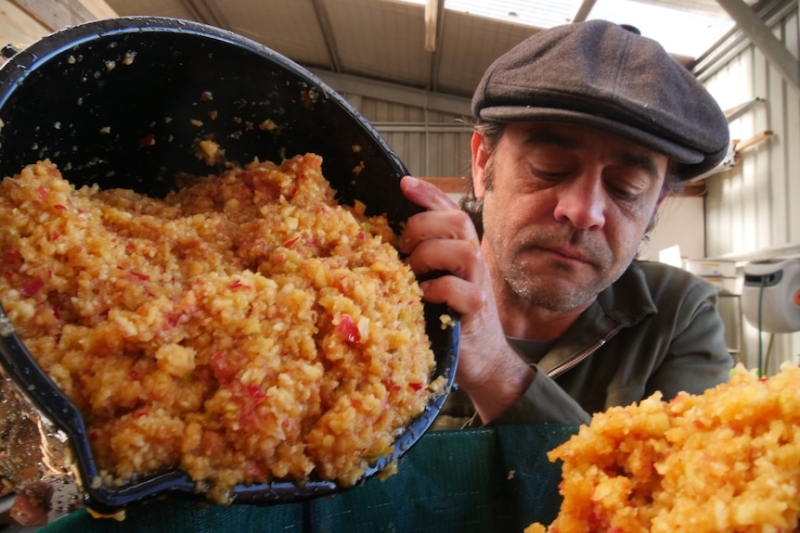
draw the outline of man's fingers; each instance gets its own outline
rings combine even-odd
[[[457,277],[473,282],[482,283],[484,275],[484,268],[478,244],[463,240],[439,239],[421,241],[406,260],[411,269],[419,276],[429,272],[446,271]]]
[[[414,177],[410,176],[402,177],[400,184],[401,190],[409,200],[427,210],[435,210],[433,211],[459,209],[459,205],[436,186]]]
[[[478,311],[485,303],[487,295],[478,285],[452,275],[444,275],[437,278],[425,281],[420,284],[426,301],[433,303],[442,303],[446,304],[457,313],[467,316]]]
[[[488,287],[488,276],[480,251],[479,240],[474,226],[468,214],[459,209],[459,205],[434,185],[407,175],[401,181],[401,189],[407,198],[426,210],[412,216],[407,220],[398,246],[401,253],[408,254],[406,261],[421,281],[420,285],[423,290],[425,300],[434,303],[444,303],[460,314],[467,315],[478,312],[485,304],[488,296],[484,287]]]
[[[422,242],[439,239],[462,240],[467,241],[477,246],[478,242],[478,237],[471,220],[464,211],[450,209],[446,210],[425,211],[411,216],[406,222],[398,247],[402,253],[409,253]]]

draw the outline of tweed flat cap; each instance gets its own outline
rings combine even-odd
[[[555,121],[588,126],[624,137],[672,158],[679,178],[685,180],[699,175],[717,166],[727,154],[729,146],[729,130],[727,121],[717,102],[691,73],[676,61],[656,42],[614,23],[597,20],[560,26],[535,34],[499,58],[488,68],[474,94],[471,110],[477,118],[496,121]]]

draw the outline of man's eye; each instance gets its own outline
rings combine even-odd
[[[618,198],[625,201],[634,201],[638,199],[642,191],[634,187],[616,186],[611,185],[609,189],[612,194]]]
[[[541,179],[549,181],[556,181],[566,178],[569,172],[557,170],[533,169],[533,175]]]
[[[623,190],[619,190],[621,191],[617,191],[616,195],[620,198],[627,201],[634,201],[638,198],[638,194],[631,193]]]

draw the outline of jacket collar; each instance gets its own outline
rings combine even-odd
[[[538,365],[541,370],[547,373],[575,357],[580,357],[582,353],[589,351],[615,334],[619,329],[636,325],[648,316],[657,313],[657,308],[651,296],[643,270],[634,261],[622,275],[622,276],[599,294],[595,302],[586,309],[576,321],[562,336],[542,359]]]
[[[639,266],[637,262],[633,262],[618,280],[599,294],[596,303],[602,308],[603,312],[616,322],[624,327],[629,327],[638,323],[646,317],[657,312],[657,307],[653,300],[643,271]]]

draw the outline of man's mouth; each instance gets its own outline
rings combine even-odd
[[[540,250],[570,261],[585,263],[590,263],[590,258],[580,251],[573,248],[554,246],[549,246],[545,247],[539,247]]]

